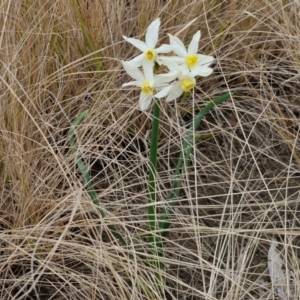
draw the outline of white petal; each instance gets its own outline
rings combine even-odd
[[[170,43],[172,46],[176,46],[173,50],[175,54],[179,56],[184,57],[188,54],[182,41],[178,38],[169,34]]]
[[[143,73],[137,68],[130,63],[131,62],[122,61],[123,66],[125,70],[130,76],[136,80],[141,82],[144,81],[145,78]]]
[[[151,103],[153,96],[154,95],[148,95],[141,92],[139,100],[140,109],[142,110],[146,110],[149,106]]]
[[[150,48],[154,49],[156,44],[158,40],[158,34],[160,23],[160,19],[158,18],[149,25],[146,34],[146,38],[145,38],[147,46]]]
[[[136,68],[140,67],[145,59],[145,56],[144,53],[141,54],[137,56],[133,59],[127,62],[131,64],[131,66],[136,67]]]
[[[196,67],[191,71],[190,76],[199,76],[206,77],[210,75],[213,71],[213,69],[205,66],[198,66],[200,67]]]
[[[181,65],[179,66],[181,71],[181,73],[183,76],[191,74],[190,73],[190,71],[186,64]]]
[[[194,35],[190,44],[189,43],[188,52],[190,54],[196,54],[198,50],[198,46],[201,35],[200,31],[197,31],[196,35],[195,33]]]
[[[185,63],[185,59],[184,57],[174,56],[160,56],[160,60],[162,61],[162,64],[164,64],[164,62],[172,62],[177,64],[181,64]]]
[[[137,48],[143,52],[145,52],[148,48],[145,42],[139,40],[134,38],[128,38],[124,36],[123,37],[126,41],[130,43]]]
[[[204,65],[208,66],[210,64],[214,61],[214,57],[212,56],[203,55],[199,54],[200,55],[197,55],[199,60],[198,63],[198,65]]]
[[[183,90],[180,85],[180,83],[177,83],[173,85],[166,100],[166,102],[169,102],[177,98],[182,95],[184,91]]]
[[[178,71],[174,71],[169,73],[158,75],[154,77],[155,87],[158,87],[173,80],[177,77],[178,73]]]
[[[142,66],[145,79],[145,80],[149,81],[153,81],[154,77],[153,71],[154,63],[152,62],[150,62],[146,60],[144,61]]]
[[[161,90],[161,91],[154,95],[154,97],[159,99],[168,95],[173,87],[174,86],[170,85],[166,87]]]
[[[157,54],[162,53],[167,53],[173,51],[174,51],[175,47],[176,49],[177,47],[170,45],[162,44],[164,45],[162,45],[156,49],[155,50]]]
[[[174,63],[174,60],[168,58],[170,57],[161,57],[161,60],[163,65],[167,66],[170,71],[178,71],[180,67],[179,66],[175,61]]]
[[[139,81],[134,81],[130,82],[122,84],[122,87],[130,86],[135,85],[133,86],[141,87],[142,83]]]

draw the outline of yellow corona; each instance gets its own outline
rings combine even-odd
[[[198,57],[194,54],[190,54],[186,56],[186,65],[191,68],[192,67],[196,66],[198,62]]]
[[[149,81],[146,81],[142,83],[141,89],[144,94],[148,95],[153,94],[154,89],[153,85],[152,87]]]
[[[190,91],[195,85],[195,83],[192,79],[188,78],[185,78],[181,80],[180,83],[181,88],[186,92]]]

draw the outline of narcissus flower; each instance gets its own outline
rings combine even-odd
[[[167,102],[171,101],[181,96],[184,92],[188,92],[196,86],[196,76],[201,76],[205,77],[210,75],[213,70],[208,66],[214,61],[214,57],[200,54],[197,54],[199,41],[201,35],[199,30],[194,36],[187,49],[185,47],[182,41],[175,36],[169,35],[170,41],[170,45],[163,45],[155,49],[158,38],[158,33],[160,25],[160,19],[157,19],[151,23],[147,29],[145,42],[132,38],[122,37],[143,52],[139,55],[130,61],[122,62],[125,70],[135,81],[123,84],[123,87],[133,85],[139,87],[141,91],[139,100],[140,110],[146,110],[154,97],[158,99],[165,97]],[[155,62],[167,66],[170,72],[166,74],[154,75],[153,72]],[[166,53],[172,51],[178,56],[159,56],[160,53]],[[143,72],[138,68],[142,66]],[[173,81],[177,78],[176,82]]]
[[[190,71],[186,68],[184,66],[180,66],[175,63],[171,61],[167,61],[166,65],[172,73],[177,72],[177,75],[178,81],[172,84],[168,87],[166,88],[165,92],[165,96],[167,96],[166,102],[167,101],[168,102],[173,100],[177,98],[183,94],[184,92],[188,92],[195,87],[196,83],[196,79],[195,78],[196,76],[207,76],[211,74],[212,70],[211,68],[206,68],[207,72],[205,75],[204,75],[203,68],[202,66],[195,67],[192,71]],[[158,98],[160,97],[160,93],[159,93],[155,96]]]
[[[169,61],[175,62],[179,65],[184,67],[191,71],[200,66],[202,66],[203,70],[203,75],[199,74],[197,75],[204,76],[208,76],[212,71],[208,66],[214,61],[214,57],[200,54],[197,54],[198,50],[198,46],[201,35],[200,31],[196,31],[198,32],[193,36],[192,40],[187,49],[185,47],[182,41],[178,38],[169,34],[170,41],[170,45],[174,47],[173,50],[177,56],[160,57],[161,62],[164,64]],[[210,69],[210,73],[208,69]]]
[[[133,67],[139,67],[145,64],[149,64],[152,66],[154,65],[155,61],[160,63],[159,59],[158,54],[163,53],[167,53],[174,50],[174,46],[168,45],[163,45],[155,49],[158,39],[158,34],[160,23],[160,19],[157,19],[151,23],[147,29],[146,35],[145,42],[138,40],[134,38],[128,38],[125,36],[122,37],[127,41],[144,53],[139,55],[130,61],[129,61]]]
[[[130,62],[123,61],[123,66],[126,71],[135,81],[129,82],[122,85],[123,87],[132,85],[140,88],[141,90],[139,101],[140,109],[145,110],[150,106],[151,102],[154,97],[161,98],[167,95],[169,90],[169,85],[170,84],[166,85],[177,77],[178,71],[176,70],[166,74],[156,75],[153,74],[153,69],[152,65],[148,64],[143,64],[143,73],[137,68],[133,66]],[[157,91],[160,91],[156,94],[153,94]]]

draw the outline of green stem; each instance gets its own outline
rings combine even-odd
[[[159,136],[160,109],[159,102],[156,98],[154,102],[153,113],[152,128],[151,133],[150,156],[150,162],[148,184],[148,226],[149,232],[148,243],[150,248],[150,252],[153,258],[149,260],[149,263],[153,268],[156,280],[156,283],[159,289],[163,290],[163,284],[162,279],[160,273],[156,270],[160,270],[163,267],[159,260],[159,256],[162,256],[162,250],[157,248],[157,244],[161,244],[161,238],[157,232],[157,225],[156,204],[157,198],[156,183],[157,161],[158,144]]]
[[[151,135],[150,156],[149,178],[148,181],[148,221],[149,231],[151,234],[148,239],[149,243],[152,247],[155,247],[156,224],[156,196],[157,198],[156,189],[156,183],[157,159],[158,145],[159,131],[160,111],[159,102],[155,99],[153,110],[153,115]]]

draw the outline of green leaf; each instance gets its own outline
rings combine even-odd
[[[187,133],[183,143],[182,150],[178,159],[175,171],[175,178],[172,182],[170,191],[167,197],[167,203],[164,209],[160,218],[159,226],[158,226],[161,231],[161,236],[165,238],[168,234],[168,230],[171,224],[168,222],[170,214],[172,213],[172,208],[175,204],[180,192],[184,178],[187,166],[188,166],[190,155],[192,151],[194,144],[198,141],[199,137],[194,138],[194,130],[197,128],[204,117],[212,108],[226,101],[232,97],[233,93],[227,93],[208,103],[196,116]],[[161,247],[163,245],[158,245]]]

